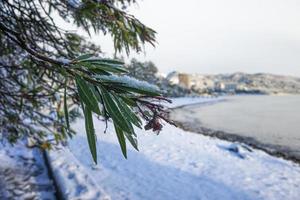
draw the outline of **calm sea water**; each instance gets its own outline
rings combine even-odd
[[[300,96],[296,95],[276,96],[255,95],[251,96],[236,96],[226,97],[224,101],[215,104],[207,105],[194,105],[175,110],[174,115],[174,120],[184,121],[189,120],[200,124],[204,127],[210,128],[214,130],[221,130],[225,132],[237,134],[237,135],[251,137],[262,143],[267,144],[287,147],[300,157]]]

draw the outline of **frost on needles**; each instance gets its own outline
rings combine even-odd
[[[133,88],[151,92],[158,93],[160,92],[160,90],[157,86],[150,84],[147,82],[135,79],[135,78],[127,76],[127,75],[122,76],[114,75],[96,75],[95,78],[103,82],[107,82],[118,83],[122,84],[125,86]]]

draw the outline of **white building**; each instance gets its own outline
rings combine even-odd
[[[235,83],[229,83],[219,82],[217,83],[216,84],[216,89],[221,91],[228,92],[235,92],[235,91],[237,88],[237,84]]]

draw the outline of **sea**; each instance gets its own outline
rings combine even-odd
[[[218,135],[223,134],[223,139],[227,135],[229,139],[236,138],[237,141],[242,138],[242,142],[248,143],[273,153],[282,154],[286,157],[292,158],[300,161],[300,95],[238,95],[234,96],[226,96],[220,101],[212,103],[196,104],[182,107],[175,109],[171,112],[171,118],[176,121],[182,122],[190,131],[198,131],[200,126],[206,130],[212,130],[210,133],[218,131]],[[238,137],[229,137],[233,135]]]

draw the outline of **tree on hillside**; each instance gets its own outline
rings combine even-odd
[[[160,88],[161,92],[164,96],[171,97],[179,97],[191,95],[197,95],[192,90],[182,87],[179,85],[175,84],[171,84],[167,78],[158,75],[158,69],[155,64],[151,61],[142,62],[135,59],[132,59],[130,63],[131,64],[126,65],[127,68],[129,72],[128,74],[131,76],[136,78],[136,79],[145,81],[149,83],[157,85]]]
[[[33,138],[38,146],[50,149],[52,145],[71,137],[75,134],[69,122],[78,116],[77,105],[82,108],[85,120],[87,139],[93,159],[97,162],[95,135],[92,114],[102,116],[106,121],[111,119],[123,154],[126,158],[126,139],[138,150],[134,126],[142,128],[142,119],[146,120],[145,130],[151,129],[158,132],[162,127],[161,120],[167,121],[165,108],[159,102],[168,100],[162,97],[157,87],[150,85],[145,82],[133,79],[126,75],[127,71],[122,61],[102,57],[99,47],[88,42],[75,32],[64,30],[56,24],[54,16],[58,16],[68,23],[72,23],[81,28],[89,34],[102,32],[111,35],[116,52],[125,51],[128,55],[131,50],[139,52],[145,43],[155,44],[155,31],[141,23],[138,19],[126,12],[126,8],[136,2],[133,0],[0,0],[0,107],[0,135],[12,142],[23,137]]]
[[[156,75],[158,71],[158,70],[154,63],[150,61],[142,62],[139,61],[135,59],[132,59],[129,65],[127,65],[127,68],[129,72],[128,75],[129,75],[136,78],[140,80],[146,81],[152,84],[157,84],[158,82],[158,78]]]

